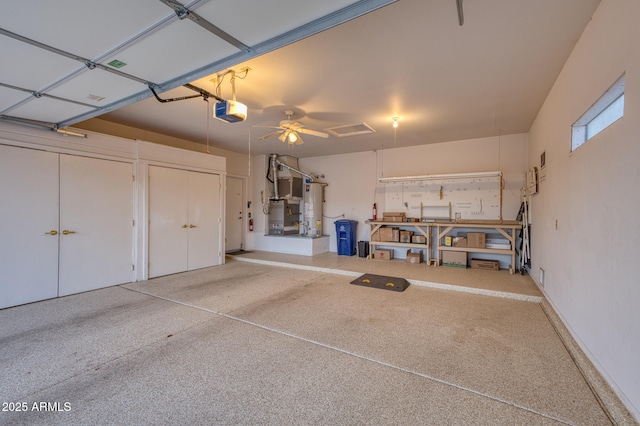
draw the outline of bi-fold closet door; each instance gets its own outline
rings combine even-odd
[[[149,278],[217,265],[221,263],[220,231],[221,227],[220,200],[220,175],[158,166],[149,166]]]
[[[22,304],[132,281],[133,237],[133,164],[120,162],[0,145],[0,259],[2,282],[0,286],[0,308]]]

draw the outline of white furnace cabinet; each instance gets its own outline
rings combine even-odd
[[[220,196],[221,180],[218,174],[155,166],[149,166],[149,278],[212,266],[220,264],[222,250],[220,242],[221,236],[221,201]]]
[[[22,304],[133,281],[134,196],[133,163],[114,161],[5,145],[0,145],[0,258],[1,268],[0,308]]]

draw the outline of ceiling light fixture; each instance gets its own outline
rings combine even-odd
[[[398,121],[400,117],[396,116],[392,117],[393,122],[392,124],[393,128],[397,128],[398,126]]]

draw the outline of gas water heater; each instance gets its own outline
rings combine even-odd
[[[304,235],[312,237],[322,237],[323,223],[324,183],[316,182],[309,182],[304,184],[303,199],[303,215],[301,233],[304,231]]]

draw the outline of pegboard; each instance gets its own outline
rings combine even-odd
[[[453,219],[472,220],[476,219],[493,220],[501,220],[501,175],[493,176],[469,177],[464,176],[439,179],[435,175],[423,180],[414,180],[403,182],[390,182],[385,184],[385,211],[405,212],[407,217],[420,218],[424,220]]]

